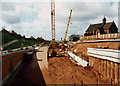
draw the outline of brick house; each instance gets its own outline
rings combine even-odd
[[[102,23],[92,24],[90,24],[90,25],[86,31],[84,35],[85,36],[95,35],[106,34],[114,33],[118,33],[118,29],[114,21],[112,22],[106,22],[106,17],[104,17]]]

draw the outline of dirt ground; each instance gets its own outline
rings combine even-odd
[[[53,84],[108,84],[109,82],[110,81],[106,78],[102,78],[101,76],[94,68],[90,67],[85,67],[79,66],[74,63],[73,64],[69,57],[52,57],[54,58],[49,58],[49,73],[51,78],[53,82]]]
[[[78,56],[83,58],[84,60],[89,61],[89,56],[87,54],[87,48],[96,48],[107,49],[120,50],[120,43],[118,42],[114,43],[116,42],[107,42],[103,43],[89,43],[75,44],[71,44],[72,49],[71,47],[70,51],[74,52],[74,54],[76,54]],[[73,51],[76,50],[76,52]]]

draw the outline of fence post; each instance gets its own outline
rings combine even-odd
[[[81,81],[82,86],[83,86],[83,81]]]
[[[97,78],[97,86],[99,85],[99,78]]]
[[[111,79],[111,86],[112,86],[112,77]]]
[[[120,64],[118,64],[118,83],[120,86]]]

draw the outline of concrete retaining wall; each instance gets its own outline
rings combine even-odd
[[[118,84],[119,83],[120,85],[120,68],[119,59],[118,62],[114,60],[115,59],[114,58],[118,58],[120,57],[115,57],[113,58],[112,56],[113,55],[115,55],[111,53],[111,58],[112,58],[111,60],[106,58],[106,56],[104,57],[103,55],[102,58],[99,58],[99,55],[95,52],[97,52],[97,50],[92,52],[91,50],[91,53],[93,53],[93,55],[91,54],[89,54],[90,53],[89,48],[88,49],[89,52],[88,53],[88,55],[90,55],[89,60],[89,65],[95,68],[101,75],[101,77],[108,77],[110,80],[112,84]],[[98,55],[98,57],[96,56],[95,58],[94,53]],[[102,54],[98,53],[101,55],[105,53],[100,53]],[[108,52],[110,52],[109,49]],[[109,55],[110,57],[110,54]]]
[[[89,65],[93,67],[97,70],[98,70],[98,71],[101,75],[101,77],[108,77],[111,81],[112,79],[112,83],[114,84],[118,84],[119,81],[120,83],[120,76],[119,78],[120,68],[120,64],[106,60],[93,57],[89,57]]]
[[[2,56],[2,84],[3,86],[5,82],[6,84],[6,81],[13,75],[11,74],[15,74],[14,73],[20,65],[22,61],[23,57],[23,55],[25,52],[29,52],[33,50],[28,50],[24,52],[23,51],[21,52],[14,53]]]
[[[74,60],[78,62],[78,65],[87,66],[88,62],[78,56],[77,56],[74,54],[72,52],[68,51],[68,55],[74,59]]]

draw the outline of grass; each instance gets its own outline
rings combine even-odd
[[[2,34],[2,45],[3,45],[11,41],[18,39],[19,38],[16,38],[12,35],[6,33],[0,33],[0,36]]]
[[[15,42],[5,47],[3,47],[4,48],[4,50],[9,50],[9,49],[16,49],[16,48],[21,48],[22,46],[21,43],[23,43],[23,47],[25,47],[25,46],[31,46],[31,45],[40,44],[41,42],[35,41],[35,40],[27,40],[26,38],[25,41],[22,40],[22,38],[16,37],[7,33],[0,33],[0,36],[1,38],[0,38],[0,41],[3,41],[0,43],[0,45],[3,45],[14,40],[19,40],[17,42]],[[1,36],[2,36],[2,37]]]
[[[25,42],[21,40],[18,41],[5,47],[4,46],[4,50],[14,49],[23,47],[30,46],[37,44],[39,44],[41,43],[33,40],[26,40],[26,42]],[[21,45],[23,42],[23,46]]]

